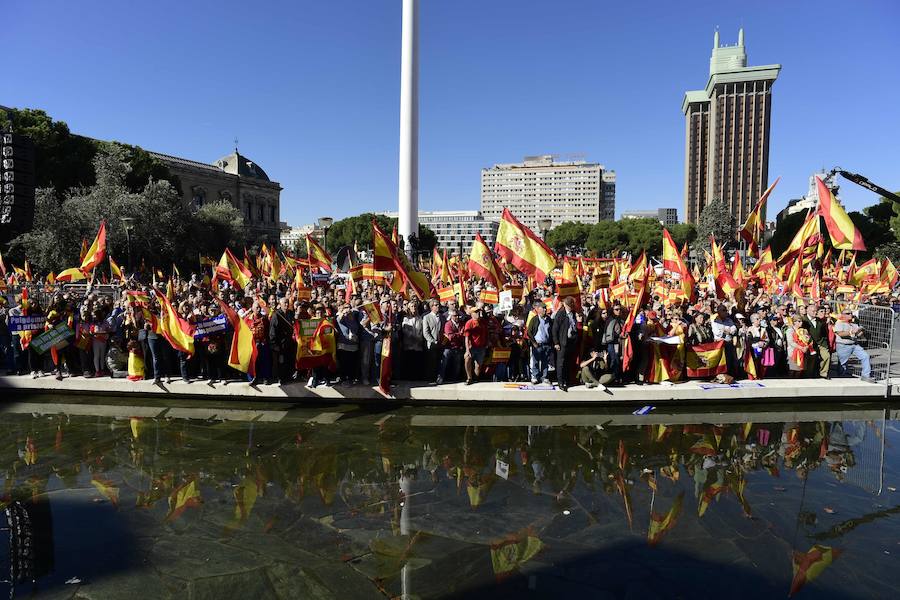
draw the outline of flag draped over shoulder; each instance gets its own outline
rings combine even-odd
[[[528,228],[520,223],[506,207],[501,218],[495,244],[495,251],[508,262],[527,275],[533,275],[536,281],[542,281],[556,267],[557,257],[543,241]]]
[[[759,243],[765,228],[765,219],[764,210],[767,199],[781,178],[779,176],[765,191],[759,199],[757,203],[747,217],[747,219],[739,233],[740,237],[747,243],[747,248],[748,256],[755,257],[759,256]]]
[[[159,326],[162,334],[169,342],[175,350],[183,352],[189,355],[193,355],[194,351],[194,326],[189,323],[179,316],[164,293],[157,291],[156,297],[160,305],[160,313]]]
[[[255,367],[258,350],[253,339],[253,333],[249,323],[238,315],[236,311],[221,299],[216,297],[221,309],[233,330],[232,342],[227,362],[229,366],[252,377],[255,377]]]
[[[103,261],[106,255],[106,222],[102,220],[98,232],[92,244],[83,257],[80,269],[86,273],[92,270]]]
[[[824,217],[826,226],[834,247],[843,250],[856,250],[865,251],[866,247],[861,234],[834,196],[831,191],[817,175],[815,178],[817,187],[818,199],[817,215]]]
[[[332,272],[332,259],[328,253],[307,233],[306,239],[308,258],[308,263],[310,267],[318,267],[328,272]]]
[[[505,281],[505,276],[501,275],[502,271],[496,262],[493,255],[481,236],[477,232],[472,247],[468,263],[468,268],[470,272],[483,278],[490,284],[499,289],[502,287],[501,278]]]

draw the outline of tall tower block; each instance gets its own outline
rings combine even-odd
[[[685,218],[687,222],[696,224],[703,209],[711,200],[720,199],[729,207],[739,227],[768,185],[768,171],[772,86],[782,67],[778,64],[748,67],[743,28],[735,45],[720,45],[719,32],[715,32],[708,79],[705,89],[685,92],[682,109],[685,119]]]

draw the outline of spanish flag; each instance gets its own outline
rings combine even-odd
[[[390,389],[392,372],[392,352],[391,337],[387,336],[383,340],[382,344],[378,386],[382,393],[388,396],[391,395]]]
[[[452,283],[452,277],[450,273],[450,267],[449,262],[447,258],[447,251],[448,250],[444,249],[443,258],[441,262],[440,279],[442,284],[446,285]]]
[[[673,273],[678,273],[681,290],[682,294],[689,302],[692,298],[695,285],[695,282],[682,256],[678,251],[673,239],[667,229],[663,229],[663,268]]]
[[[748,250],[748,256],[755,257],[759,255],[759,245],[760,239],[765,227],[765,215],[764,211],[766,202],[769,196],[779,181],[780,176],[765,191],[759,199],[757,203],[747,217],[747,219],[739,233],[740,237],[746,241]]]
[[[557,259],[555,255],[545,243],[528,228],[521,224],[508,209],[504,208],[496,238],[495,251],[508,262],[525,274],[535,275],[535,281],[543,281],[546,277],[556,266]]]
[[[720,341],[690,346],[687,349],[685,364],[687,376],[693,378],[709,379],[727,372],[727,365],[724,350],[725,341]]]
[[[650,521],[648,532],[648,545],[652,547],[658,544],[664,536],[667,533],[673,528],[682,511],[684,492],[682,491],[676,498],[672,506],[666,514],[662,515],[655,512],[651,512]]]
[[[114,507],[118,507],[119,499],[119,488],[113,485],[111,481],[96,474],[93,474],[91,481],[92,485],[98,490],[100,494],[109,500]]]
[[[295,337],[297,344],[296,365],[297,369],[309,369],[323,366],[333,372],[336,368],[336,345],[333,325],[327,319],[313,320],[296,320],[294,326]]]
[[[411,289],[421,300],[431,297],[431,286],[426,275],[415,271],[403,255],[399,252],[395,243],[384,233],[373,219],[372,223],[373,233],[373,243],[374,267],[376,271],[392,271],[399,275],[400,279],[405,286]]]
[[[789,597],[793,596],[808,582],[816,578],[835,560],[841,555],[841,550],[817,544],[805,553],[794,551],[792,555],[793,578],[789,593]]]
[[[55,278],[57,282],[71,282],[80,281],[86,279],[84,272],[81,269],[72,267],[61,271]]]
[[[367,315],[371,324],[377,324],[383,322],[383,316],[379,304],[376,302],[369,302],[361,306],[361,308]]]
[[[106,221],[101,221],[99,230],[92,244],[87,251],[82,260],[80,268],[83,272],[87,273],[93,269],[103,261],[106,255]]]
[[[787,263],[798,254],[802,252],[804,248],[817,244],[821,238],[819,216],[814,210],[809,210],[806,219],[803,224],[797,232],[786,250],[782,254],[778,260],[779,265]]]
[[[310,267],[318,267],[324,271],[328,272],[332,272],[332,259],[328,253],[307,233],[306,239],[308,258]]]
[[[502,287],[501,276],[504,282],[506,277],[501,275],[502,271],[494,259],[493,255],[481,236],[478,232],[472,246],[468,263],[468,268],[470,272],[485,279],[486,282],[497,288]]]
[[[773,259],[771,247],[767,247],[763,252],[750,272],[757,275],[774,269],[776,265]]]
[[[433,279],[438,278],[442,273],[444,263],[438,250],[436,246],[433,249],[432,257],[431,274]],[[446,250],[443,251],[446,253]]]
[[[172,491],[169,500],[169,511],[165,519],[166,522],[176,521],[187,508],[198,507],[202,502],[199,487],[195,479],[191,479]]]
[[[698,506],[698,514],[701,518],[705,513],[711,501],[728,489],[723,483],[714,482],[704,490],[700,498]]]
[[[160,317],[159,324],[162,335],[166,338],[175,350],[183,352],[189,355],[193,355],[194,351],[194,326],[179,316],[164,293],[157,292],[156,296],[160,306]]]
[[[240,288],[244,288],[250,281],[252,276],[249,268],[234,256],[230,249],[226,248],[218,264],[214,270],[214,278],[221,278],[238,285]]]
[[[834,196],[831,191],[820,178],[815,176],[818,196],[818,205],[816,214],[823,217],[834,247],[843,250],[853,250],[866,251],[866,246],[861,234]]]
[[[253,333],[247,320],[243,319],[225,302],[221,298],[216,297],[222,311],[232,328],[233,332],[232,343],[227,362],[229,366],[252,377],[255,377],[255,365],[258,351],[253,338]]]
[[[125,281],[125,278],[119,266],[111,255],[109,257],[110,268],[111,272],[111,276],[120,280],[121,281]]]

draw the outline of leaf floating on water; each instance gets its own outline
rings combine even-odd
[[[824,507],[823,510],[828,514],[835,514],[836,511],[833,508],[829,507]]]

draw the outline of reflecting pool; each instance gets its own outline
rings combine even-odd
[[[641,416],[624,409],[599,412],[521,409],[362,408],[357,406],[314,408],[228,404],[224,410],[209,403],[166,407],[130,399],[72,403],[69,398],[5,399],[0,419],[0,461],[3,471],[0,526],[0,578],[18,583],[0,583],[0,591],[21,598],[478,598],[764,598],[773,597],[900,598],[900,424],[894,407],[857,405],[657,410]]]

